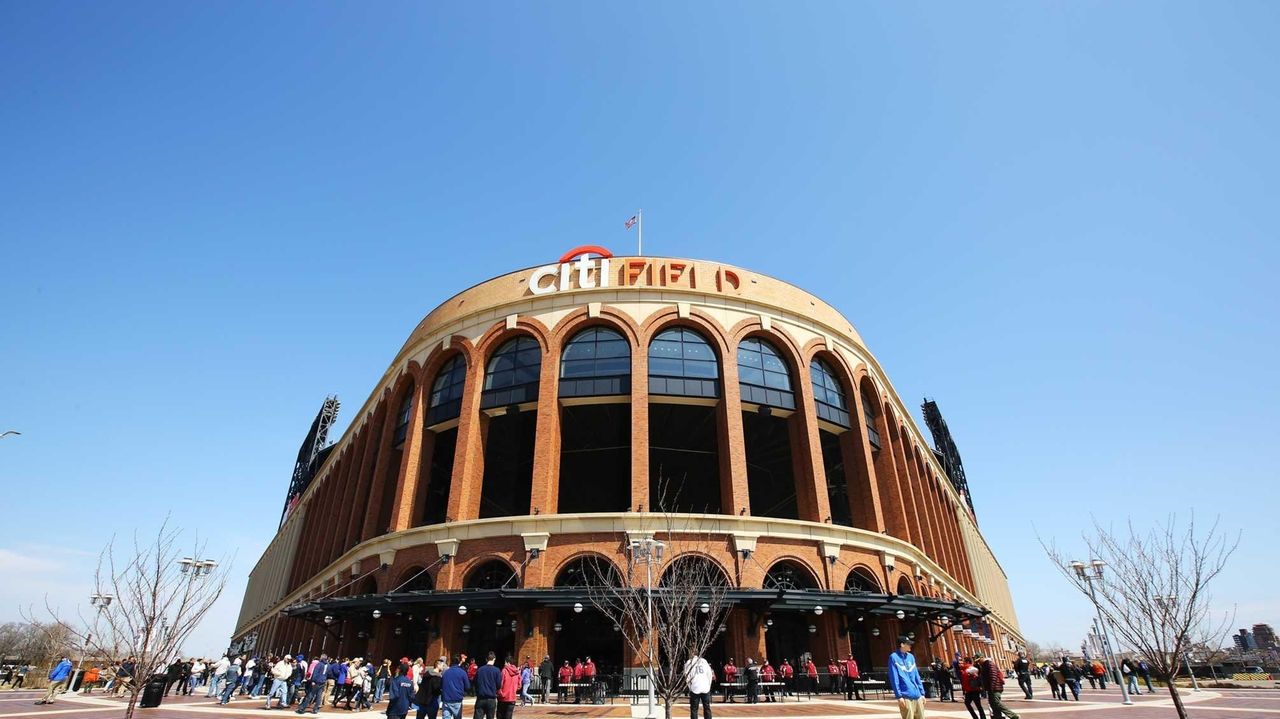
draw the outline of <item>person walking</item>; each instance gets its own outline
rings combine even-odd
[[[497,707],[497,696],[502,680],[502,671],[495,666],[496,656],[491,650],[487,654],[485,664],[477,669],[474,686],[476,699],[475,707],[473,715],[475,719],[496,719]]]
[[[441,705],[443,713],[443,719],[462,719],[462,702],[471,685],[466,669],[462,665],[462,655],[455,655],[453,665],[443,672],[441,683]]]
[[[381,665],[377,670],[375,674],[374,699],[374,704],[381,703],[382,699],[392,675],[392,668],[390,658],[384,658]]]
[[[33,703],[36,705],[53,704],[56,696],[67,689],[72,671],[72,663],[68,657],[63,656],[58,663],[48,674],[49,685],[43,698]]]
[[[1121,663],[1121,668],[1123,679],[1126,683],[1129,691],[1132,695],[1139,696],[1143,693],[1138,689],[1136,668],[1133,663],[1129,658],[1124,658]]]
[[[1023,691],[1026,699],[1030,701],[1033,697],[1033,689],[1031,679],[1031,663],[1027,658],[1024,652],[1019,652],[1013,666],[1014,671],[1017,677],[1019,686]]]
[[[890,654],[888,661],[889,667],[888,682],[898,703],[901,719],[924,719],[924,688],[915,658],[912,653],[913,641],[910,637],[903,635],[898,638],[898,650]]]
[[[534,671],[530,660],[527,656],[520,668],[520,690],[519,697],[521,707],[532,706],[534,702],[533,698],[529,693],[531,685],[533,681]]]
[[[958,669],[965,706],[970,715],[971,719],[986,719],[985,709],[982,702],[982,687],[978,667],[974,665],[970,657],[965,657],[958,661]]]
[[[555,673],[554,664],[549,655],[545,655],[538,668],[539,690],[541,701],[544,704],[548,703],[549,694]]]
[[[501,671],[501,679],[497,694],[497,719],[512,719],[516,702],[520,689],[520,669],[515,666],[512,655],[507,655],[504,659],[504,665]]]
[[[224,682],[231,663],[227,656],[223,655],[213,666],[206,698],[213,698],[219,695],[221,684]]]
[[[1097,659],[1094,659],[1090,667],[1092,676],[1098,681],[1099,687],[1102,691],[1106,689],[1106,671],[1105,667],[1101,661]]]
[[[293,657],[286,655],[270,667],[271,683],[267,694],[264,709],[272,710],[271,702],[272,698],[276,698],[278,703],[275,709],[284,709],[288,703],[288,682],[293,673]]]
[[[683,670],[684,677],[688,685],[688,692],[690,700],[690,719],[698,719],[698,706],[702,706],[704,719],[712,719],[712,713],[710,697],[711,687],[714,673],[709,663],[694,651],[684,665]]]
[[[25,681],[25,677],[31,668],[31,666],[24,663],[14,668],[11,679],[10,691],[15,691],[22,687]]]
[[[323,654],[310,666],[306,681],[306,693],[302,703],[295,713],[304,714],[310,706],[312,714],[318,714],[319,709],[324,703],[324,688],[327,680],[328,666],[328,660],[327,655]]]
[[[1045,677],[1054,699],[1062,699],[1066,689],[1062,687],[1057,673],[1051,665],[1045,669]]]
[[[388,693],[388,705],[386,711],[387,719],[406,719],[414,696],[414,687],[413,682],[408,676],[408,669],[402,665],[397,668],[396,676],[390,682]]]
[[[982,688],[987,694],[988,702],[994,717],[1006,717],[1010,719],[1019,719],[1020,715],[1007,707],[1002,700],[1002,696],[1004,685],[1004,674],[992,658],[978,655],[979,671],[982,682]]]
[[[939,660],[935,659],[931,665],[931,676],[939,691],[939,701],[948,701],[955,702],[951,678],[951,674],[949,668]]]
[[[418,707],[416,719],[437,719],[441,702],[443,675],[448,666],[445,657],[439,657],[431,668],[425,670],[414,700]]]
[[[1155,691],[1151,681],[1150,670],[1149,666],[1144,659],[1139,659],[1137,663],[1137,671],[1148,689],[1148,692],[1154,694]]]
[[[1058,669],[1062,676],[1061,699],[1065,701],[1067,698],[1066,694],[1069,688],[1076,702],[1080,700],[1080,669],[1064,655]]]
[[[222,691],[218,702],[221,706],[228,704],[238,687],[242,674],[242,659],[238,657],[231,662],[225,676],[225,686]]]

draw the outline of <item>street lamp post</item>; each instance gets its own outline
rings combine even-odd
[[[1153,596],[1152,599],[1161,610],[1165,614],[1173,610],[1176,602],[1176,595],[1170,595],[1168,596]],[[1189,652],[1185,652],[1182,657],[1191,680],[1194,692],[1200,692],[1197,681],[1190,663],[1190,656]],[[1176,656],[1174,662],[1176,665]]]
[[[114,595],[94,593],[90,597],[91,605],[96,607],[99,615],[109,606],[114,599]],[[81,672],[84,660],[84,655],[89,650],[89,646],[92,636],[92,631],[86,633],[84,643],[80,657],[75,670],[72,675],[72,683],[74,683],[75,676]],[[83,678],[80,685],[77,685],[75,689],[69,692],[73,694],[78,693],[83,683]]]
[[[1107,565],[1102,560],[1094,559],[1089,563],[1093,570],[1092,574],[1087,572],[1085,563],[1078,561],[1073,561],[1069,564],[1080,580],[1085,582],[1089,590],[1089,596],[1095,607],[1101,637],[1108,652],[1111,656],[1111,662],[1117,673],[1116,677],[1122,692],[1123,704],[1132,706],[1133,702],[1128,693],[1123,677],[1119,675],[1119,665],[1116,659],[1101,610],[1095,594],[1093,582],[1103,580],[1103,568]]]
[[[652,567],[655,562],[661,562],[665,548],[665,544],[650,537],[640,540],[634,540],[631,544],[632,561],[645,563],[646,569],[646,596],[647,634],[646,638],[648,681],[647,713],[645,719],[655,719],[655,691],[653,649],[654,639],[653,634]]]

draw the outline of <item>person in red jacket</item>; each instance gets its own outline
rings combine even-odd
[[[723,668],[724,677],[723,694],[723,700],[731,703],[734,702],[733,693],[733,687],[729,685],[737,682],[738,670],[735,664],[733,658],[729,658]]]
[[[834,659],[829,659],[827,668],[828,674],[828,693],[837,694],[840,692],[841,676],[841,671],[839,663]]]
[[[794,669],[787,658],[785,658],[779,668],[779,674],[783,683],[783,693],[784,697],[790,695],[795,696],[794,679]]]
[[[982,688],[978,667],[974,666],[970,657],[965,657],[960,661],[958,666],[962,691],[964,695],[965,705],[972,719],[986,719],[985,710],[981,700]]]
[[[563,704],[567,697],[567,685],[573,682],[573,670],[568,660],[565,660],[563,665],[558,672],[558,701]]]
[[[507,654],[502,672],[500,685],[497,692],[497,719],[512,719],[515,705],[520,688],[520,669],[514,665],[512,657]]]
[[[845,690],[846,700],[852,700],[856,697],[860,701],[865,699],[858,681],[860,678],[860,672],[858,664],[850,653],[845,661],[841,662],[840,673],[845,684]]]
[[[583,676],[582,681],[588,685],[587,690],[588,699],[594,701],[597,687],[596,688],[597,668],[591,657],[587,655],[583,668]]]
[[[1004,675],[1002,671],[991,657],[979,655],[978,660],[979,674],[982,684],[982,689],[987,693],[987,697],[993,716],[1011,719],[1020,719],[1020,715],[1006,706],[1002,700],[1002,696],[1004,685]]]
[[[579,657],[575,662],[573,669],[573,679],[575,684],[579,684],[583,683],[585,676],[585,668],[582,661]],[[582,687],[574,686],[575,705],[581,703],[581,693]]]
[[[807,691],[811,695],[818,693],[818,672],[817,667],[811,656],[805,660],[805,672],[807,680]]]
[[[772,683],[776,681],[776,672],[769,662],[767,658],[762,658],[761,675],[765,691],[766,701],[771,702],[775,702],[774,693],[774,688]]]

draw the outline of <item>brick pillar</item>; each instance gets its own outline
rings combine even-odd
[[[826,524],[832,514],[819,432],[815,400],[811,383],[804,374],[800,374],[801,380],[795,388],[799,396],[798,411],[788,419],[790,432],[794,479],[796,487],[799,519]]]
[[[647,346],[643,345],[631,349],[632,356],[631,361],[632,372],[631,379],[631,489],[630,510],[652,511],[649,496],[650,471],[649,466],[649,402],[647,368]]]
[[[872,451],[865,428],[864,406],[861,392],[855,388],[848,393],[851,398],[851,430],[841,435],[840,440],[854,527],[881,533],[886,531],[885,516],[879,487],[876,481]]]
[[[902,430],[896,419],[891,416],[886,411],[886,419],[891,419],[893,423],[890,430],[890,444],[898,483],[899,499],[904,509],[911,544],[923,551],[926,550],[920,525],[919,516],[914,497],[911,476],[903,446]]]
[[[526,612],[521,612],[518,618],[517,635],[517,661],[522,662],[526,656],[530,658],[536,668],[540,663],[544,655],[550,654],[551,646],[550,635],[554,633],[553,628],[555,613],[554,609],[544,608],[539,608]]]
[[[542,514],[557,514],[558,500],[560,445],[560,415],[558,397],[559,363],[559,343],[552,338],[552,345],[544,355],[541,363],[532,476],[531,505],[527,511],[532,514],[535,508]]]
[[[906,507],[898,477],[891,436],[889,419],[878,405],[875,411],[877,431],[880,436],[881,449],[874,454],[874,475],[878,486],[886,531],[892,536],[910,542],[911,538],[906,513]]]
[[[482,415],[479,409],[484,373],[483,358],[476,352],[468,356],[467,373],[457,431],[457,442],[449,495],[447,515],[457,521],[464,521],[478,518],[484,469],[484,447],[483,436],[487,418]]]
[[[391,450],[390,443],[391,432],[387,430],[388,417],[396,412],[387,412],[387,404],[385,400],[378,404],[377,409],[368,424],[369,431],[366,441],[366,446],[357,483],[353,488],[354,504],[364,511],[353,511],[347,532],[350,539],[350,546],[354,546],[370,536],[379,536],[388,530],[389,526],[376,526],[382,514],[383,487],[385,483],[385,468]],[[388,512],[388,525],[392,512]],[[391,416],[389,421],[394,422],[395,418]],[[370,517],[375,521],[370,524]]]
[[[723,400],[717,406],[721,500],[721,513],[738,516],[745,507],[745,515],[751,515],[745,447],[743,443],[744,432],[740,389],[736,362],[726,351],[726,356],[721,358]]]

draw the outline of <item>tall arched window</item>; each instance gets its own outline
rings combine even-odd
[[[413,386],[411,383],[405,394],[397,411],[395,428],[392,443],[394,448],[401,448],[406,438],[412,409],[413,391]]]
[[[841,427],[850,428],[850,419],[844,390],[831,367],[824,360],[815,358],[810,364],[810,373],[818,417]]]
[[[562,513],[614,512],[627,510],[630,505],[631,476],[631,407],[629,403],[631,372],[631,344],[617,331],[608,327],[590,327],[575,334],[566,344],[561,356],[559,394],[560,399],[560,467],[557,508]]]
[[[651,394],[688,396],[713,398],[718,397],[719,362],[708,341],[696,331],[678,326],[662,331],[651,342],[649,350],[649,381]]]
[[[748,337],[738,345],[737,359],[741,396],[742,402],[791,410],[796,408],[789,369],[777,349],[769,342],[756,337]]]
[[[685,512],[721,513],[718,425],[714,404],[719,396],[719,360],[707,339],[696,331],[681,327],[673,327],[662,331],[653,339],[648,350],[650,403],[649,416],[650,448],[650,506],[646,510]]]
[[[577,587],[622,586],[622,578],[616,566],[605,558],[595,555],[588,555],[572,561],[562,568],[557,575],[555,582],[555,587]]]
[[[481,404],[482,409],[537,401],[541,356],[541,350],[537,340],[528,336],[519,336],[504,343],[494,352],[486,368]]]
[[[878,581],[865,568],[857,567],[850,571],[845,584],[845,591],[850,592],[868,592],[879,593],[880,589]]]
[[[881,438],[877,429],[878,405],[878,400],[871,396],[864,386],[862,390],[863,412],[863,417],[869,443],[874,451],[878,453],[881,448]]]
[[[528,411],[528,404],[537,402],[542,349],[534,337],[522,335],[506,341],[496,349],[487,363],[480,408],[492,411],[484,413],[484,459],[479,512],[480,518],[520,515],[530,513],[533,465],[537,425],[537,411]]]
[[[448,495],[454,465],[457,435],[457,418],[459,417],[467,370],[466,360],[462,354],[455,354],[442,364],[432,381],[424,419],[423,445],[420,452],[419,485],[415,526],[439,524],[446,520]]]
[[[559,397],[626,395],[630,393],[630,345],[618,331],[604,327],[592,327],[577,333],[565,346],[561,357]]]
[[[460,353],[452,357],[442,366],[433,383],[428,405],[428,410],[426,422],[429,426],[459,417],[466,374],[466,361]]]

